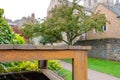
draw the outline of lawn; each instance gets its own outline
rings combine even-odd
[[[115,76],[120,78],[120,62],[117,62],[105,60],[92,58],[88,58],[88,68],[94,70],[105,73],[110,75]],[[66,59],[63,61],[69,62],[67,63],[72,63],[72,60],[70,59]]]
[[[65,76],[65,80],[72,80],[72,72],[69,71],[65,69],[61,69],[63,70],[60,70],[60,75]]]

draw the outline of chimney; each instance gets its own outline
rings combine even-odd
[[[32,20],[33,19],[35,19],[35,14],[33,12],[31,15]]]

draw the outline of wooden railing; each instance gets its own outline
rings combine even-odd
[[[72,78],[74,78],[71,80],[88,80],[87,75],[87,50],[91,49],[90,48],[89,46],[43,46],[27,45],[0,45],[0,62],[13,62],[20,61],[37,60],[41,60],[58,59],[71,58],[72,60],[72,70],[73,74]],[[40,64],[39,66],[42,70],[43,68],[47,69],[47,64],[45,64],[42,60],[43,64]]]

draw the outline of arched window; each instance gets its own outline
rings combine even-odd
[[[105,25],[103,26],[102,27],[102,28],[104,32],[107,31],[107,26]]]
[[[101,27],[102,31],[105,32],[108,30],[108,27],[105,25]],[[93,33],[97,33],[98,31],[95,29],[93,29]]]

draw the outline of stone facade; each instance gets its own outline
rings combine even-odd
[[[102,39],[90,40],[78,41],[74,44],[76,45],[89,46],[93,47],[92,48],[89,52],[88,50],[88,55],[91,57],[99,58],[111,60],[120,61],[120,39],[114,39],[110,38],[112,39]]]

